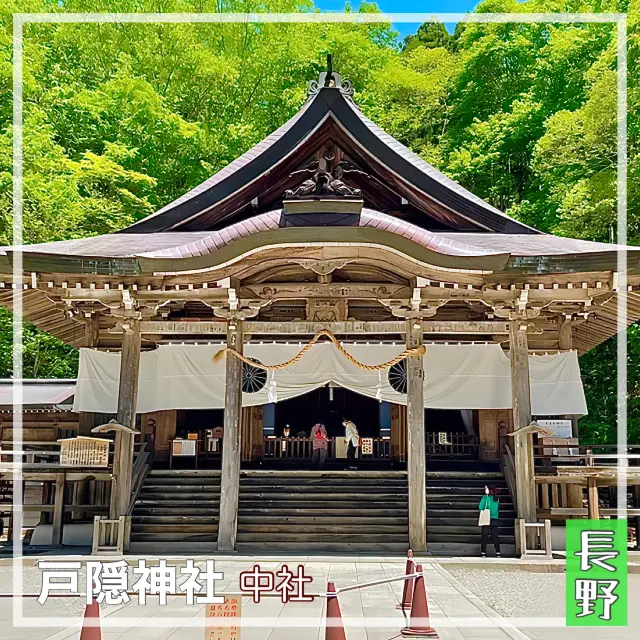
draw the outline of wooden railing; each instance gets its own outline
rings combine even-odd
[[[137,452],[134,453],[135,457],[132,469],[132,475],[131,496],[128,509],[127,514],[131,515],[136,500],[151,466],[150,461],[150,454],[147,448],[147,442],[143,442]],[[125,540],[125,546],[128,547],[128,540]]]
[[[554,447],[549,445],[537,444],[533,446],[534,456],[534,461],[536,468],[542,470],[546,469],[551,470],[558,466],[597,466],[601,467],[610,466],[617,467],[621,460],[626,460],[629,467],[640,467],[640,446],[632,445],[621,447],[615,445],[591,445],[587,446],[567,445],[559,445]]]
[[[426,438],[426,452],[427,458],[445,458],[468,457],[477,458],[479,453],[479,443],[477,437],[463,433],[439,433],[429,432],[425,434]]]
[[[263,459],[293,459],[302,460],[311,458],[313,449],[313,442],[311,438],[305,438],[264,437]],[[372,438],[373,449],[371,454],[363,453],[362,446],[360,452],[360,456],[365,459],[388,459],[390,456],[390,441],[386,438]],[[335,458],[335,443],[334,439],[330,439],[328,445],[327,458]]]
[[[515,464],[512,452],[509,446],[505,444],[505,454],[502,459],[501,464],[502,468],[513,503],[514,507],[517,513],[517,500],[516,481]]]

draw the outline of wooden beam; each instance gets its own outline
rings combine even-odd
[[[181,289],[170,290],[139,290],[131,292],[132,297],[143,304],[163,303],[175,300],[215,302],[226,302],[228,298],[228,289],[219,288]],[[76,302],[87,301],[100,302],[108,306],[119,304],[122,300],[123,290],[115,289],[66,288],[56,291],[62,300]]]
[[[65,473],[57,473],[55,481],[55,490],[52,533],[52,546],[57,547],[62,546],[63,536],[64,495],[65,481]]]
[[[336,335],[353,334],[362,334],[368,336],[372,334],[404,334],[406,330],[406,321],[366,321],[320,322],[293,321],[288,322],[246,321],[244,325],[244,333],[254,335],[313,335],[322,329],[327,329]],[[226,322],[206,321],[177,320],[175,321],[142,321],[140,325],[142,334],[173,335],[193,334],[200,335],[227,335]],[[433,321],[423,321],[423,334],[476,335],[509,334],[508,323],[503,321]]]
[[[217,551],[235,551],[237,528],[240,465],[241,461],[241,424],[242,398],[242,363],[239,359],[227,354],[226,359],[225,400],[220,504]],[[228,321],[227,346],[232,348],[241,353],[243,349],[243,328],[241,320],[231,319]]]
[[[573,347],[573,341],[572,330],[573,326],[570,319],[563,317],[559,319],[558,332],[558,345],[560,350],[571,350]]]
[[[407,359],[407,412],[408,458],[407,468],[408,484],[409,534],[409,546],[415,552],[424,553],[427,547],[426,538],[426,464],[424,410],[424,373],[422,356],[412,356]],[[406,337],[407,348],[413,348],[422,344],[422,325],[420,319],[410,318],[407,320]]]
[[[119,424],[133,429],[136,425],[136,410],[140,361],[141,339],[139,319],[128,319],[126,323],[122,344],[119,385],[117,420]],[[116,435],[114,457],[114,485],[111,498],[110,517],[114,519],[122,515],[127,515],[131,494],[132,473],[134,445],[134,434],[118,431]]]
[[[511,321],[510,326],[509,342],[510,348],[512,396],[514,431],[529,426],[532,420],[531,407],[527,330],[527,321]],[[514,436],[514,448],[518,518],[523,519],[527,522],[536,522],[535,481],[532,436],[530,432],[519,436]]]
[[[244,299],[280,300],[313,298],[338,299],[379,300],[384,299],[410,298],[413,290],[408,286],[389,283],[330,283],[326,284],[318,283],[266,283],[257,285],[244,286],[239,289],[238,297]]]

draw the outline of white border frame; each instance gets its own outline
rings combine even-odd
[[[431,22],[454,23],[608,23],[616,25],[617,43],[617,325],[617,436],[618,452],[627,445],[627,274],[627,40],[627,14],[615,13],[384,13],[252,13],[248,14],[228,13],[35,13],[15,13],[13,20],[13,246],[23,244],[23,25],[34,23],[225,23],[248,22],[275,23],[418,23]],[[78,626],[77,618],[60,617],[24,618],[23,613],[23,564],[21,530],[23,521],[22,459],[19,455],[14,474],[13,510],[13,626],[29,627]],[[21,385],[17,381],[22,379],[23,291],[29,285],[23,285],[22,252],[14,252],[13,257],[13,375],[14,439],[23,445],[22,416],[23,398]],[[627,518],[627,459],[625,454],[619,459],[617,518]],[[514,622],[521,626],[558,626],[559,618],[535,618],[509,619],[501,618],[499,626],[514,631]],[[145,626],[164,627],[173,622],[177,626],[204,626],[204,620],[195,625],[193,618],[171,618],[162,616],[157,619],[145,619]],[[117,618],[117,624],[110,624],[106,616],[101,622],[104,628],[118,627],[139,622],[137,618]],[[291,618],[292,626],[308,626],[309,620]],[[275,628],[277,619],[261,618],[260,622]],[[471,619],[459,619],[459,627],[469,626]],[[366,626],[386,626],[390,621],[381,618],[379,623]]]

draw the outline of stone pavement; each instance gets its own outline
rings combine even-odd
[[[584,630],[564,628],[564,576],[561,563],[522,563],[512,560],[427,559],[423,560],[432,623],[443,640],[523,639],[546,640],[584,638]],[[285,563],[293,570],[300,563],[314,580],[307,588],[307,593],[323,593],[330,579],[338,588],[404,574],[404,560],[400,558],[293,556],[260,558],[234,555],[215,557],[217,570],[225,573],[224,580],[217,582],[217,593],[239,593],[239,574],[259,562],[261,568],[275,571]],[[150,597],[144,607],[135,602],[116,606],[102,605],[102,640],[180,640],[204,638],[204,606],[186,606],[184,597],[173,596],[165,607]],[[324,598],[310,603],[281,603],[279,598],[268,598],[256,605],[249,597],[243,597],[242,640],[324,640]],[[395,608],[401,597],[402,582],[395,582],[343,593],[339,597],[348,640],[387,640],[400,637],[399,631],[404,625],[403,615]],[[12,628],[11,598],[0,598],[0,637],[4,640],[76,640],[84,606],[84,598],[51,598],[43,607],[33,599],[24,599],[24,615],[43,622],[44,626]],[[32,558],[27,558],[23,568],[24,590],[28,593],[39,593],[41,575]],[[637,637],[640,621],[632,610],[630,630],[607,630],[607,640]],[[12,570],[10,561],[0,561],[0,593],[12,593]],[[640,575],[631,575],[632,593],[640,597]],[[128,556],[129,565],[137,564],[138,557]],[[195,558],[196,566],[205,566],[201,558]],[[589,639],[601,637],[589,631]],[[83,577],[78,590],[84,592]],[[184,564],[184,560],[175,559],[175,564]],[[57,616],[62,620],[45,620]]]

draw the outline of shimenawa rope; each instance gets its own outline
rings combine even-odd
[[[234,349],[230,347],[226,347],[217,352],[213,358],[213,362],[218,362],[226,353],[230,353],[243,362],[253,367],[268,371],[273,371],[283,369],[297,363],[322,336],[326,336],[336,347],[341,354],[353,364],[364,370],[371,371],[376,371],[386,369],[411,356],[423,356],[426,352],[426,348],[423,344],[417,347],[406,349],[391,360],[377,365],[368,365],[360,362],[345,350],[335,336],[329,330],[323,329],[315,334],[311,341],[304,346],[298,354],[291,359],[285,362],[273,365],[266,365],[255,361],[239,353]]]

